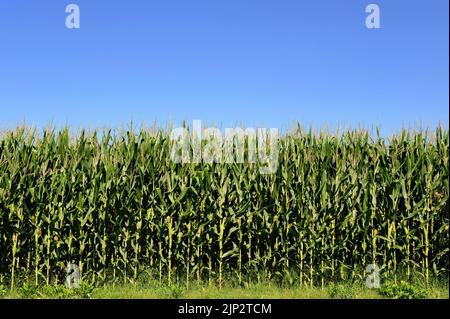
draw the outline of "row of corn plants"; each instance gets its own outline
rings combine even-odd
[[[273,174],[260,174],[257,163],[176,164],[170,161],[171,142],[167,130],[84,131],[72,135],[69,129],[47,129],[42,131],[21,127],[3,133],[0,143],[0,274],[14,285],[19,273],[31,276],[36,284],[49,284],[62,279],[63,270],[70,262],[79,265],[83,280],[91,282],[136,280],[145,270],[167,283],[207,283],[221,286],[228,279],[244,284],[246,280],[271,279],[311,286],[322,286],[331,280],[365,278],[364,268],[369,264],[377,264],[388,276],[401,272],[410,276],[418,274],[428,280],[431,275],[449,273],[449,184],[448,163],[449,131],[441,127],[433,131],[404,130],[389,137],[373,136],[361,129],[332,134],[299,128],[283,135],[278,142],[278,170]]]

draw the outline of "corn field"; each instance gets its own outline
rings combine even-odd
[[[280,137],[278,167],[275,174],[260,174],[256,163],[175,164],[168,159],[172,143],[164,129],[114,132],[106,130],[71,134],[69,128],[38,130],[21,127],[4,133],[0,139],[0,272],[13,286],[19,275],[27,274],[39,285],[61,280],[61,271],[72,262],[78,265],[84,281],[95,282],[111,280],[132,282],[146,270],[168,284],[207,283],[220,286],[228,279],[241,283],[250,280],[274,279],[311,286],[320,286],[330,281],[366,277],[364,270],[368,264],[376,264],[389,276],[401,272],[410,276],[418,274],[427,280],[434,274],[448,274],[449,264],[449,130],[440,127],[433,131],[403,130],[389,137],[373,136],[362,129],[333,134],[299,128]]]

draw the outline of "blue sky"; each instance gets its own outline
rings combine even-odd
[[[69,124],[76,127],[119,126],[128,123],[131,118],[138,123],[144,120],[148,123],[199,119],[228,126],[243,123],[247,125],[285,128],[297,121],[316,126],[341,124],[352,125],[380,125],[383,132],[387,133],[405,126],[418,124],[434,126],[440,121],[448,123],[449,86],[448,0],[413,0],[377,1],[381,10],[381,29],[365,28],[366,5],[375,1],[347,0],[213,0],[72,0],[5,0],[0,2],[0,126],[13,126],[24,121],[39,126]],[[81,29],[71,31],[65,27],[65,6],[71,2],[79,5],[81,12]]]

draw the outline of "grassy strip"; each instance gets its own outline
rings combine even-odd
[[[10,290],[0,285],[0,298],[15,299],[179,299],[183,298],[190,299],[299,299],[419,299],[449,299],[449,286],[444,282],[436,282],[427,287],[419,283],[395,282],[386,282],[378,289],[370,289],[359,283],[328,284],[325,288],[290,286],[286,288],[269,282],[257,284],[251,284],[244,288],[226,285],[221,288],[214,286],[199,286],[192,284],[188,289],[175,285],[171,287],[150,281],[145,283],[125,284],[110,284],[95,288],[91,285],[85,284],[77,289],[68,289],[61,285],[37,286],[30,284],[24,284],[21,288]]]

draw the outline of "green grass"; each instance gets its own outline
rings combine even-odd
[[[83,285],[78,289],[67,289],[63,286],[59,285],[44,286],[38,287],[26,283],[21,287],[11,291],[0,285],[0,298],[13,299],[141,299],[252,299],[385,299],[449,299],[449,287],[443,282],[436,282],[427,287],[419,283],[413,284],[408,284],[404,282],[391,282],[383,283],[381,289],[368,289],[363,284],[351,283],[331,284],[324,288],[304,287],[295,286],[287,287],[281,287],[272,283],[251,284],[244,288],[240,287],[226,286],[219,288],[215,286],[197,286],[193,284],[188,289],[178,286],[161,285],[156,281],[148,281],[144,283],[128,284],[110,284],[95,288],[89,285]]]

